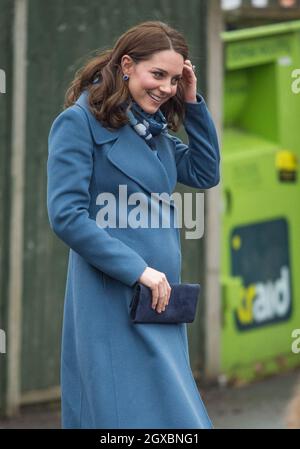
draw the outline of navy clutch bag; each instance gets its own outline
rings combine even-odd
[[[178,323],[190,323],[194,321],[197,305],[198,298],[200,291],[200,284],[170,284],[171,292],[169,303],[164,311],[160,313],[152,309],[152,292],[150,288],[140,283],[136,283],[134,287],[134,292],[130,306],[130,314],[131,320],[135,323],[167,323],[171,324]]]

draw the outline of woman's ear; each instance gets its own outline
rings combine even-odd
[[[134,63],[133,59],[128,55],[123,55],[121,59],[121,66],[123,74],[130,75],[132,71]]]

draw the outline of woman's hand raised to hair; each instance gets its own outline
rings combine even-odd
[[[188,60],[185,60],[183,69],[182,78],[181,82],[184,90],[184,95],[186,103],[187,102],[197,102],[197,96],[196,98],[197,88],[197,79],[191,61],[187,59]]]
[[[147,267],[140,277],[138,281],[152,290],[152,308],[157,310],[158,314],[165,310],[165,307],[168,305],[171,292],[171,288],[165,274],[152,268]]]

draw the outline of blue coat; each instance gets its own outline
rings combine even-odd
[[[189,138],[189,147],[176,137],[169,135],[156,136],[159,159],[140,136],[128,124],[113,132],[102,126],[88,109],[87,91],[84,91],[74,105],[61,112],[54,120],[49,136],[48,179],[48,211],[51,228],[70,248],[64,309],[61,364],[62,426],[66,428],[143,428],[147,429],[156,428],[210,428],[211,424],[193,378],[190,365],[186,324],[133,324],[129,317],[129,306],[133,291],[133,286],[147,266],[165,273],[170,284],[181,282],[181,256],[179,228],[112,228],[99,227],[96,218],[99,207],[96,201],[99,192],[111,192],[118,198],[118,185],[127,185],[127,196],[135,192],[142,192],[150,199],[152,192],[172,194],[177,182],[201,189],[211,188],[219,183],[219,150],[215,128],[203,98],[197,93],[198,103],[186,103],[186,117],[184,125]],[[173,215],[177,207],[173,204],[171,210]]]

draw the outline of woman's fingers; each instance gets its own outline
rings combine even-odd
[[[157,310],[158,312],[165,311],[165,310],[169,302],[170,297],[171,293],[171,288],[169,283],[165,277],[165,279],[160,291],[160,297],[159,306]]]
[[[171,292],[171,288],[169,283],[168,282],[167,280],[167,288],[168,294],[167,301],[166,305],[170,304],[169,303]]]
[[[159,290],[158,285],[155,285],[152,289],[152,308],[155,309],[157,305],[159,298]]]
[[[159,300],[157,310],[159,313],[164,310],[167,299],[167,295],[168,295],[167,291],[167,287],[166,282],[164,279],[163,282],[160,283],[159,288]]]
[[[157,284],[153,285],[152,290],[152,308],[155,309],[156,307],[157,312],[161,313],[165,308],[167,304],[169,295],[169,285],[166,279],[161,279]]]
[[[156,311],[160,313],[165,310],[165,309],[168,304],[171,292],[171,288],[165,274],[149,267],[147,267],[139,278],[139,282],[140,282],[147,286],[151,288],[152,292],[152,306],[153,310],[158,310]]]

